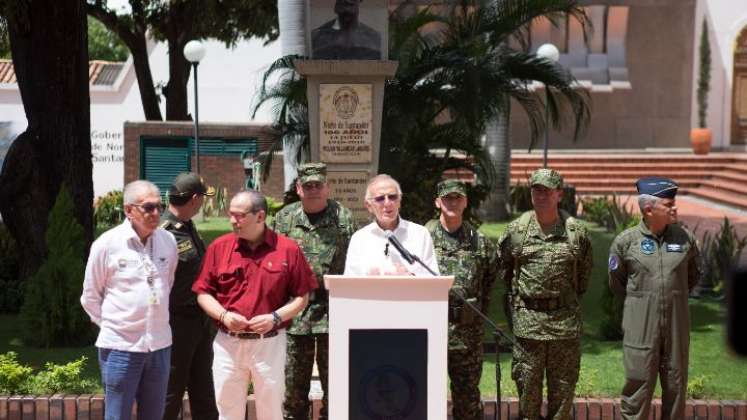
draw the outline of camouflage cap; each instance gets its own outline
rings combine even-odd
[[[202,177],[195,173],[191,172],[187,172],[183,173],[180,173],[174,180],[169,190],[169,196],[180,197],[190,196],[194,194],[201,194],[207,196],[211,196],[215,195],[215,188],[206,186],[206,185]]]
[[[530,186],[538,185],[542,185],[548,188],[559,189],[563,187],[563,179],[559,172],[552,169],[546,168],[540,168],[533,172],[530,178]]]
[[[453,179],[450,179],[439,182],[437,185],[437,197],[443,197],[451,193],[456,193],[466,197],[467,195],[466,186],[463,182]]]
[[[298,166],[298,178],[301,184],[304,184],[310,182],[319,182],[326,183],[327,168],[325,163],[307,163]]]

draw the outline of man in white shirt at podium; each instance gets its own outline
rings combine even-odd
[[[430,234],[424,226],[403,219],[399,215],[402,193],[399,183],[389,175],[381,174],[370,179],[366,190],[365,206],[374,217],[374,221],[353,234],[348,249],[344,275],[405,275],[428,276],[433,275],[416,261],[411,264],[401,254],[388,238],[392,236],[411,254],[419,259],[437,275],[439,271]]]

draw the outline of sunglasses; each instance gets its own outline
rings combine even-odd
[[[160,203],[147,203],[143,204],[133,204],[131,205],[137,207],[140,209],[145,213],[151,213],[156,210],[160,213],[164,210],[164,205]]]
[[[396,202],[400,199],[400,195],[398,194],[384,194],[386,195],[382,195],[371,198],[371,202],[372,201],[378,204],[384,204],[387,199],[391,202]]]

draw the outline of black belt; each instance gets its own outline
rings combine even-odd
[[[270,338],[278,335],[278,330],[273,330],[267,333],[263,334],[256,333],[250,332],[239,332],[229,331],[221,329],[222,332],[232,337],[243,339],[255,339]]]
[[[550,311],[562,308],[562,301],[558,298],[521,298],[522,306],[528,309],[538,311]]]

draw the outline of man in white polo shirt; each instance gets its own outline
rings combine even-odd
[[[438,275],[439,271],[430,234],[424,226],[400,218],[399,212],[402,196],[400,185],[393,177],[381,173],[370,180],[366,190],[365,206],[374,217],[374,221],[353,234],[348,249],[344,275],[409,275],[428,276],[432,275],[426,269],[416,262],[410,265],[387,239],[388,235],[392,235],[412,254],[418,257],[425,264]]]
[[[162,206],[158,187],[147,181],[139,180],[128,184],[124,190],[124,208],[127,219],[120,225],[102,234],[92,245],[85,272],[81,303],[91,320],[101,328],[96,342],[105,395],[105,419],[130,420],[133,403],[137,400],[137,419],[159,419],[163,416],[170,366],[170,353],[172,338],[169,322],[169,297],[178,260],[176,241],[170,233],[158,227]]]

